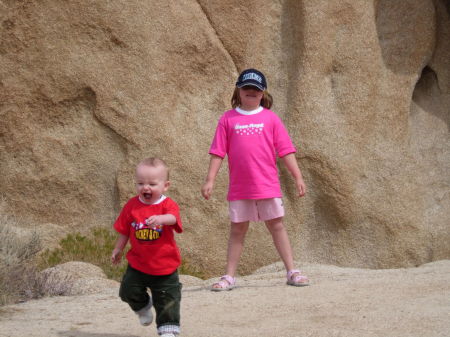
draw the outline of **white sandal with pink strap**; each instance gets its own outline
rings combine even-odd
[[[211,291],[217,291],[215,292],[223,291],[227,291],[231,290],[235,288],[236,279],[235,278],[230,276],[231,275],[225,275],[221,277],[219,282],[214,283],[211,288]]]
[[[301,286],[308,286],[309,284],[309,280],[306,276],[302,275],[300,270],[291,270],[287,272],[287,283],[288,285],[300,287]]]

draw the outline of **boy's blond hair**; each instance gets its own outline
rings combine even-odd
[[[166,179],[168,182],[169,178],[169,169],[167,165],[164,160],[161,159],[156,157],[147,157],[139,162],[137,166],[141,165],[153,167],[162,167],[165,169],[166,173]]]

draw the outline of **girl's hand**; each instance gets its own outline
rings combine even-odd
[[[306,193],[306,186],[304,182],[302,177],[299,177],[296,181],[296,185],[299,197],[303,197]]]
[[[287,168],[291,174],[295,181],[298,194],[299,197],[303,197],[306,193],[306,186],[303,180],[303,178],[300,170],[297,163],[294,152],[289,154],[285,155],[282,159]]]
[[[211,181],[206,181],[202,187],[201,192],[203,197],[207,200],[209,199],[212,193],[213,189],[213,182]]]
[[[215,155],[211,155],[208,173],[206,180],[203,186],[202,187],[201,192],[203,197],[208,200],[212,194],[215,178],[221,166],[223,159],[223,158]]]
[[[114,264],[115,265],[120,263],[121,259],[121,250],[117,249],[114,249],[112,253],[111,260],[112,264]]]

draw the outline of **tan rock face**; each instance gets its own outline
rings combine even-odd
[[[124,202],[133,194],[133,172],[136,161],[147,156],[161,156],[171,165],[171,195],[181,206],[186,231],[177,239],[184,255],[200,269],[219,274],[223,269],[228,229],[226,196],[227,181],[225,165],[218,179],[213,200],[203,201],[199,192],[209,161],[207,152],[218,119],[229,103],[238,72],[248,67],[260,68],[268,77],[269,90],[275,98],[274,110],[283,118],[299,151],[297,155],[310,193],[304,199],[297,199],[290,175],[281,167],[287,213],[285,220],[298,260],[368,267],[408,266],[450,257],[450,174],[450,107],[450,11],[447,1],[314,1],[180,1],[145,2],[105,1],[86,4],[81,1],[27,1],[0,3],[0,185],[9,213],[19,214],[28,224],[54,223],[67,228],[111,224]],[[240,272],[246,272],[279,260],[263,224],[254,224],[249,232]]]

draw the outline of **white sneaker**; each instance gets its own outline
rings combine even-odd
[[[163,337],[176,337],[176,335],[172,333],[165,333],[159,336]]]
[[[135,312],[138,315],[141,325],[146,326],[147,326],[151,324],[153,320],[153,315],[151,310],[152,306],[152,302],[150,298],[148,305],[145,307]]]

